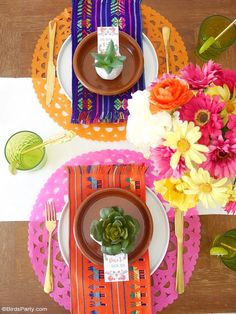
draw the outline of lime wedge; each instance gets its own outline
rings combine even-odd
[[[199,54],[201,54],[205,52],[215,41],[215,38],[213,37],[209,37],[204,43],[199,50]]]
[[[223,256],[228,255],[228,252],[225,248],[221,247],[212,247],[210,251],[210,255],[215,256]]]
[[[213,247],[221,247],[227,250],[228,254],[223,257],[225,259],[231,259],[236,257],[236,241],[234,237],[230,236],[223,234],[225,235],[219,236],[221,237],[216,237],[216,238],[213,243]]]

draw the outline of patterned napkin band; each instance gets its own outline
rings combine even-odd
[[[84,257],[76,245],[73,234],[73,225],[75,213],[82,201],[88,196],[97,190],[112,187],[122,188],[133,192],[145,202],[145,174],[146,168],[144,164],[141,165],[81,166],[68,166],[69,188],[70,220],[70,265],[71,287],[71,310],[73,314],[106,314],[120,314],[126,313],[132,314],[141,313],[146,314],[151,313],[151,283],[148,251],[137,261],[129,266],[129,276],[130,280],[126,282],[105,283],[103,266],[96,265]]]
[[[73,0],[72,15],[72,25],[71,29],[72,37],[72,51],[73,55],[78,44],[85,37],[92,32],[96,31],[98,26],[119,26],[120,30],[125,32],[132,36],[142,48],[142,23],[140,11],[140,0]],[[72,116],[71,123],[88,124],[102,122],[121,122],[126,121],[128,116],[127,99],[130,98],[131,93],[139,89],[143,90],[145,86],[143,75],[135,86],[127,92],[117,96],[102,96],[89,92],[77,79],[72,68]]]

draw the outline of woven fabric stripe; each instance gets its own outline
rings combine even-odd
[[[126,314],[141,313],[148,314],[151,310],[151,288],[148,251],[141,258],[130,266],[129,273],[130,279],[128,282],[112,283],[105,283],[103,267],[94,264],[84,257],[77,247],[73,239],[73,217],[80,204],[88,195],[93,194],[95,190],[110,187],[118,187],[129,190],[138,195],[141,199],[145,201],[145,185],[144,174],[146,169],[144,165],[139,165],[115,166],[86,166],[68,167],[69,187],[70,221],[70,258],[71,290],[72,304],[71,309],[73,314]]]
[[[119,29],[131,35],[138,43],[142,48],[142,22],[140,10],[140,0],[73,0],[72,5],[72,24],[71,28],[72,40],[72,51],[73,55],[78,44],[85,37],[92,32],[96,31],[98,26],[119,26]],[[127,103],[127,99],[130,98],[131,92],[145,88],[144,80],[144,76],[143,74],[137,84],[129,91],[118,96],[102,96],[89,92],[77,79],[72,68],[72,113],[71,122],[74,123],[87,124],[103,122],[121,122],[126,121],[128,116]]]

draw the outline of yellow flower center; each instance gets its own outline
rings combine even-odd
[[[195,124],[199,126],[204,126],[207,122],[208,124],[208,122],[210,118],[210,112],[207,110],[199,110],[195,113],[194,118]]]
[[[226,105],[225,108],[228,114],[229,113],[233,113],[234,109],[234,107],[232,103],[233,102],[228,101],[227,103],[226,101]]]
[[[212,186],[208,183],[203,183],[201,184],[200,184],[199,188],[200,192],[206,193],[210,193],[212,190]]]
[[[184,139],[180,139],[177,143],[177,147],[179,151],[179,152],[183,153],[187,152],[190,148],[191,146],[188,140]]]

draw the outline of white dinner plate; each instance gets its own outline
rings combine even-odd
[[[162,204],[155,194],[148,188],[146,186],[146,203],[151,213],[153,220],[153,236],[149,248],[150,270],[152,275],[159,266],[164,258],[168,247],[169,241],[169,235],[170,233],[169,228],[169,224],[166,212]],[[63,257],[67,265],[69,265],[69,213],[68,202],[64,207],[60,217],[58,228],[58,238],[60,250]]]
[[[70,101],[72,98],[72,43],[71,36],[69,36],[62,45],[58,55],[57,62],[57,77],[60,85],[64,92]],[[158,61],[157,57],[156,52],[151,42],[145,34],[143,34],[143,42],[144,64],[144,71],[145,83],[148,87],[152,81],[157,77],[158,71]]]

